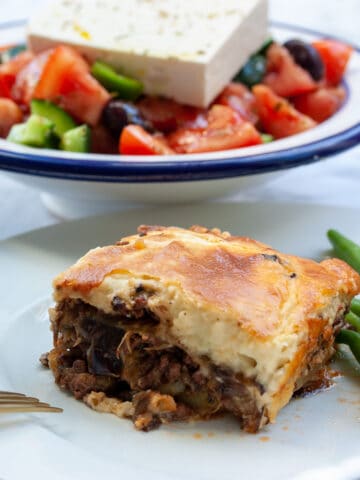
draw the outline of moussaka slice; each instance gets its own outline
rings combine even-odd
[[[266,423],[274,421],[280,409],[289,402],[294,392],[305,387],[321,373],[334,352],[334,337],[342,325],[352,297],[359,292],[360,278],[346,263],[336,259],[329,259],[320,263],[282,253],[254,240],[196,226],[188,230],[174,227],[141,226],[137,235],[126,237],[114,245],[93,249],[54,281],[56,306],[50,312],[55,347],[43,359],[52,370],[58,385],[97,410],[131,418],[138,429],[147,430],[172,421],[209,418],[220,413],[229,412],[238,418],[242,428],[249,432],[256,432]]]

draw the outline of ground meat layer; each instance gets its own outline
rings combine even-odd
[[[54,374],[56,383],[63,389],[70,391],[75,397],[99,411],[106,411],[131,418],[136,428],[146,431],[157,427],[161,424],[174,421],[209,418],[222,412],[231,412],[238,418],[242,428],[249,432],[255,432],[267,421],[265,412],[257,407],[256,399],[262,392],[262,386],[253,381],[217,367],[205,359],[198,364],[183,349],[167,344],[154,334],[158,320],[146,310],[146,296],[139,290],[132,311],[127,311],[120,299],[115,298],[113,302],[114,314],[106,314],[79,300],[67,300],[60,303],[50,313],[54,339],[54,348],[42,360],[43,364],[49,366]]]
[[[156,334],[159,321],[147,308],[147,293],[140,287],[135,292],[131,311],[117,296],[112,300],[113,314],[107,314],[79,300],[70,299],[59,303],[50,313],[54,339],[54,348],[41,358],[42,363],[53,371],[57,385],[98,411],[104,411],[131,418],[136,428],[146,431],[168,422],[193,419],[206,419],[223,412],[230,412],[237,417],[242,428],[249,432],[255,432],[268,421],[266,411],[257,407],[257,400],[264,392],[262,386],[253,380],[214,365],[206,358],[195,361],[183,349],[168,344]],[[299,392],[308,391],[311,385],[319,385],[325,371],[324,366],[333,354],[334,336],[343,323],[344,312],[340,311],[334,325],[326,327],[318,337],[314,338],[314,347],[305,360],[296,387]]]

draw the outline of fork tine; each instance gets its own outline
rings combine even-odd
[[[4,400],[0,399],[0,405],[20,405],[29,406],[33,405],[44,406],[51,406],[47,403],[43,402],[41,402],[37,399],[34,401],[26,399],[22,400]]]
[[[64,411],[60,408],[50,406],[48,403],[42,402],[38,399],[34,397],[29,397],[21,393],[4,391],[0,391],[0,413],[32,412],[60,412]]]
[[[37,398],[33,397],[20,396],[2,395],[0,393],[0,403],[11,402],[34,402],[39,401]]]
[[[0,406],[0,414],[3,413],[15,413],[46,412],[52,413],[59,412],[59,413],[63,411],[63,409],[57,407],[45,406],[35,406],[37,405],[29,406],[19,406],[13,405],[15,406]]]
[[[5,391],[0,391],[0,396],[5,395],[15,397],[13,396],[17,396],[26,397],[26,395],[21,393]]]

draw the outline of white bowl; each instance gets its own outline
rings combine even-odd
[[[40,190],[48,207],[59,215],[70,217],[80,213],[99,212],[116,209],[125,204],[186,202],[223,196],[250,186],[264,183],[271,177],[283,170],[315,162],[358,144],[360,139],[360,118],[358,105],[360,105],[360,49],[354,47],[354,52],[344,80],[347,93],[347,100],[340,110],[331,118],[309,131],[267,144],[212,153],[164,156],[139,156],[88,154],[81,154],[28,148],[0,140],[0,168],[17,180]],[[271,29],[273,36],[280,41],[295,37],[310,41],[316,38],[330,37],[324,34],[285,24],[274,22]],[[24,39],[24,21],[0,25],[0,44],[19,42]]]

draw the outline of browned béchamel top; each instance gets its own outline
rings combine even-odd
[[[106,276],[117,273],[125,273],[138,277],[153,277],[163,283],[178,283],[188,297],[203,302],[220,311],[231,310],[238,318],[239,326],[252,333],[264,336],[270,335],[275,332],[281,321],[285,321],[281,310],[295,286],[297,306],[303,319],[310,318],[328,305],[332,298],[338,294],[351,297],[360,292],[360,276],[342,261],[337,259],[329,259],[319,263],[306,259],[280,253],[266,245],[245,237],[235,237],[216,229],[211,230],[201,227],[193,227],[189,230],[173,227],[149,227],[143,226],[139,228],[140,234],[127,237],[115,245],[93,249],[75,264],[55,279],[54,286],[61,297],[75,292],[82,296],[100,285]]]

